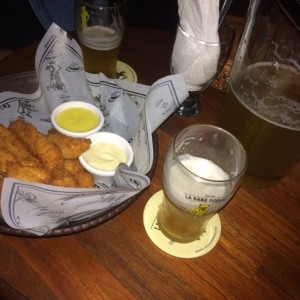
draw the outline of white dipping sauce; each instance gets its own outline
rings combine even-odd
[[[97,169],[107,171],[111,171],[115,170],[120,163],[126,163],[127,159],[126,155],[123,150],[119,147],[113,144],[105,143],[100,142],[93,145],[83,155],[84,158],[89,165]]]

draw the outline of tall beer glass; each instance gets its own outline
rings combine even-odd
[[[224,207],[234,195],[238,188],[241,179],[246,167],[246,154],[243,147],[235,137],[221,128],[209,125],[193,125],[186,128],[177,134],[174,139],[167,155],[164,166],[163,182],[164,198],[157,217],[159,226],[162,232],[173,241],[182,242],[190,242],[198,238],[201,234],[210,218]]]
[[[229,80],[230,90],[225,100],[224,109],[221,116],[219,125],[234,134],[242,143],[247,151],[248,161],[248,167],[242,185],[246,187],[263,188],[271,186],[279,182],[293,167],[300,160],[300,92],[299,88],[300,78],[300,20],[292,1],[277,0],[251,0],[248,16],[243,35],[238,49]]]
[[[127,0],[77,0],[76,5],[76,29],[79,41],[83,54],[85,71],[91,73],[97,73],[101,72],[110,78],[115,78],[117,69],[117,61],[119,48],[123,35],[126,22],[127,6]]]

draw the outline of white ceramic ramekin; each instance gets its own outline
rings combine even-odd
[[[86,138],[90,138],[92,142],[91,147],[96,144],[99,143],[111,144],[116,146],[122,150],[126,157],[126,162],[125,162],[129,167],[132,163],[134,154],[131,146],[130,145],[124,138],[119,135],[113,133],[107,132],[99,132],[91,135]],[[107,177],[112,176],[115,174],[115,170],[110,171],[106,170],[102,170],[94,167],[89,164],[85,159],[84,154],[79,157],[79,160],[82,165],[86,170],[95,175],[101,176],[105,176]]]
[[[104,122],[104,117],[101,111],[94,105],[86,102],[80,101],[71,101],[62,104],[56,107],[53,111],[51,115],[51,121],[54,128],[59,132],[65,135],[74,137],[78,137],[83,138],[88,136],[99,131],[100,131],[103,126]],[[89,110],[97,115],[99,119],[99,122],[96,127],[88,131],[80,132],[70,131],[61,127],[57,122],[57,116],[62,112],[67,109],[72,108],[77,108],[75,107],[83,108]]]

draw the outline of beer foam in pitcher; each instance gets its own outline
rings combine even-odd
[[[80,32],[78,34],[80,41],[87,47],[97,50],[109,50],[118,47],[121,42],[122,37],[122,33],[108,27],[102,26],[96,25],[98,26],[94,26],[85,28]]]
[[[239,87],[235,91],[241,95],[242,102],[251,110],[267,121],[283,127],[288,127],[292,129],[300,130],[300,93],[299,89],[300,73],[293,67],[281,64],[263,62],[265,63],[257,63],[247,68],[242,79],[238,83]]]

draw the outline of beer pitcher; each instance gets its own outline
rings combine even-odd
[[[300,160],[300,91],[299,87],[300,77],[300,19],[299,14],[300,6],[299,1],[293,0],[289,1],[283,0],[250,0],[245,27],[239,45],[229,80],[229,90],[227,94],[219,125],[234,134],[242,143],[247,152],[248,160],[248,165],[242,185],[247,187],[262,188],[268,187],[278,183],[293,167]]]

